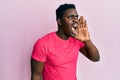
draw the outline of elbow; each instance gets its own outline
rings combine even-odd
[[[94,55],[90,56],[89,56],[91,61],[96,62],[100,61],[100,56],[98,50],[95,52],[94,51]]]
[[[32,74],[31,75],[31,80],[41,80],[41,74],[39,72],[38,74],[36,73]]]
[[[100,61],[100,56],[98,56],[89,60],[92,60],[90,61],[96,62]]]
[[[100,61],[100,59],[99,59],[95,59],[91,61],[96,62]]]

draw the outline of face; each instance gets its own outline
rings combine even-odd
[[[60,20],[61,25],[60,26],[64,34],[68,36],[74,36],[74,33],[72,32],[72,28],[77,29],[78,25],[78,14],[76,10],[77,9],[69,9],[67,10],[66,10],[63,16]]]

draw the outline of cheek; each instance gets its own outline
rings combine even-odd
[[[72,32],[72,21],[68,20],[64,20],[63,23],[63,27],[65,31],[65,32],[70,33]]]
[[[64,29],[64,31],[68,36],[71,32],[71,28],[67,26],[64,26],[63,31]]]

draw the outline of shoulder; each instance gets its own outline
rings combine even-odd
[[[81,48],[85,46],[84,42],[81,41],[75,38],[71,37],[71,38],[74,42],[76,45],[77,45]]]
[[[54,36],[55,32],[51,32],[43,36],[36,41],[36,44],[48,44],[52,37]]]

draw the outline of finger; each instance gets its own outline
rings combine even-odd
[[[80,27],[83,28],[84,26],[84,17],[82,16],[81,15],[79,20],[80,24]]]
[[[83,21],[84,17],[85,16],[80,16],[80,20],[81,18]]]
[[[82,28],[83,26],[83,24],[82,19],[79,19],[79,26],[77,27]]]
[[[80,23],[82,23],[83,25],[84,21],[84,17],[82,16],[80,16]]]
[[[86,28],[86,20],[84,20],[83,27],[84,28]]]
[[[87,25],[87,21],[85,19],[84,24],[84,28],[88,29]]]
[[[89,34],[88,26],[87,25],[87,21],[85,19],[85,26],[84,30],[88,32]]]

